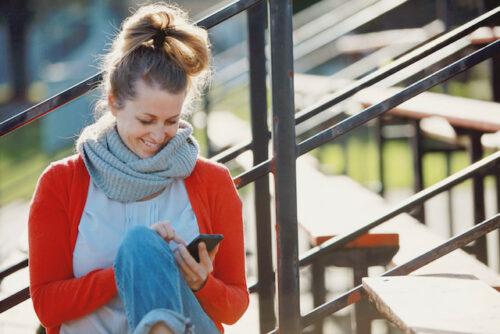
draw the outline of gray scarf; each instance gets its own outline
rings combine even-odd
[[[122,202],[133,202],[145,198],[166,188],[174,179],[185,178],[190,175],[195,165],[199,150],[198,144],[191,135],[193,130],[190,124],[184,121],[180,121],[179,129],[175,137],[170,140],[166,146],[153,157],[142,159],[132,152],[122,141],[114,125],[97,131],[90,126],[85,129],[77,143],[77,150],[82,156],[88,171],[93,181],[109,198]]]

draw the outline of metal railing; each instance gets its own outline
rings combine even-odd
[[[343,135],[420,93],[470,68],[480,62],[500,53],[500,41],[494,42],[419,81],[387,99],[297,144],[295,126],[346,99],[362,89],[372,85],[459,39],[500,14],[500,6],[416,49],[381,69],[362,78],[343,90],[294,115],[292,17],[292,2],[282,0],[258,1],[236,1],[198,22],[198,25],[209,28],[245,10],[249,16],[250,83],[253,141],[233,148],[217,156],[217,160],[226,162],[251,148],[254,152],[254,167],[234,178],[235,185],[239,188],[255,181],[256,192],[258,271],[258,283],[249,289],[259,292],[260,332],[300,333],[301,329],[360,299],[364,294],[361,285],[301,316],[300,309],[298,268],[338,249],[394,216],[412,209],[437,194],[447,190],[466,179],[499,170],[500,151],[473,164],[467,168],[416,194],[387,214],[352,232],[329,240],[299,257],[297,246],[297,216],[295,172],[296,158],[319,146]],[[96,88],[101,78],[100,73],[79,84],[5,121],[0,124],[0,136],[28,123],[82,95]],[[415,259],[388,272],[384,275],[406,274],[470,242],[499,227],[500,219],[497,215]],[[274,173],[275,186],[278,260],[277,264],[278,326],[275,330],[274,302],[275,276],[272,264],[270,202],[267,173]],[[265,25],[268,17],[271,51],[271,82],[273,121],[271,137],[267,127],[266,76],[264,47],[265,43]],[[29,290],[26,288],[0,302],[0,313],[29,298]],[[26,266],[29,262],[25,260],[0,273],[0,279]],[[273,143],[273,156],[269,159],[267,147],[272,137]]]

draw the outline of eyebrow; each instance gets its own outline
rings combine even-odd
[[[142,114],[153,118],[157,118],[157,116],[156,115],[145,112]],[[180,116],[180,112],[179,114],[177,114],[167,119],[168,120],[170,120],[176,118]]]

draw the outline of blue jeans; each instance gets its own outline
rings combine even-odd
[[[115,277],[118,293],[124,304],[130,332],[136,334],[149,333],[150,329],[158,322],[165,323],[175,334],[188,333],[220,333],[212,321],[204,311],[184,279],[178,268],[173,252],[168,245],[156,232],[145,226],[134,226],[128,231],[121,244],[115,259],[114,267]]]

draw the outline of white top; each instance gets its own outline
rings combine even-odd
[[[91,180],[84,210],[80,221],[76,243],[73,255],[73,271],[76,278],[81,277],[94,270],[107,268],[112,266],[121,241],[129,228],[138,225],[150,226],[157,222],[168,220],[179,235],[188,243],[194,239],[200,233],[197,221],[189,200],[183,179],[173,181],[160,195],[148,200],[130,203],[124,203],[109,199]],[[108,303],[86,316],[62,324],[60,331],[61,334],[69,333],[73,334],[86,333],[128,333],[128,326],[122,302],[118,295]],[[169,246],[173,249],[178,246],[172,241]]]

